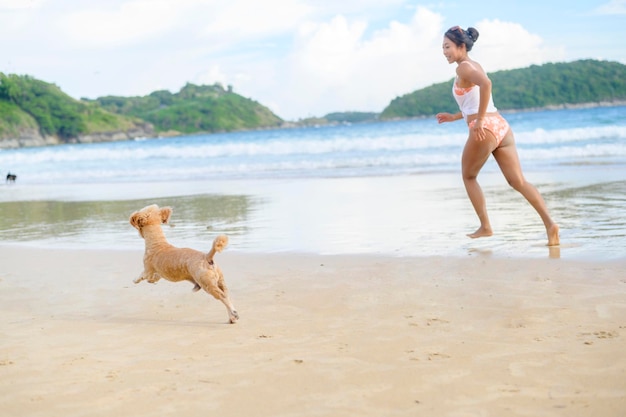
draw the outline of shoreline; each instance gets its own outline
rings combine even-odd
[[[572,172],[564,182],[564,174],[533,172],[532,182],[540,189],[560,228],[561,246],[548,249],[545,230],[536,214],[517,193],[504,184],[499,172],[485,172],[480,180],[487,198],[493,208],[490,213],[495,235],[488,238],[470,239],[465,235],[476,228],[475,215],[456,174],[446,174],[370,177],[208,181],[101,184],[59,184],[7,186],[0,205],[0,238],[4,243],[40,247],[142,249],[142,239],[127,221],[131,213],[150,204],[173,207],[170,225],[164,225],[164,233],[173,245],[206,248],[217,234],[226,234],[230,240],[229,250],[245,253],[364,254],[373,256],[388,255],[395,257],[434,256],[589,259],[594,261],[626,258],[623,244],[624,238],[619,221],[620,200],[625,184],[620,171],[613,174],[603,169],[593,174]]]
[[[426,257],[406,257],[232,253],[227,250],[216,257],[241,318],[237,324],[228,325],[225,307],[205,293],[192,293],[190,283],[131,283],[141,269],[142,251],[50,250],[1,246],[0,251],[0,331],[8,337],[0,338],[0,405],[8,415],[55,416],[79,415],[108,416],[195,415],[209,412],[225,416],[408,415],[552,415],[621,417],[626,406],[626,355],[623,350],[626,333],[626,281],[623,276],[626,261],[582,262],[577,260]]]

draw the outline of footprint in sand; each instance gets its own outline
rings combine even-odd
[[[436,318],[430,318],[426,319],[426,326],[432,326],[446,324],[450,323],[447,320],[438,318],[434,317]],[[419,323],[415,321],[410,321],[407,325],[414,327],[420,327]],[[405,315],[404,317],[409,320],[415,318],[411,315]]]
[[[452,357],[448,355],[436,352],[434,353],[429,353],[428,355],[428,359],[429,361],[438,360],[448,359]]]
[[[610,332],[602,331],[592,333],[598,338],[601,339],[610,339],[618,337],[620,335],[615,331],[608,331]]]
[[[619,333],[616,331],[597,331],[595,332],[588,332],[580,333],[579,336],[583,338],[594,337],[597,339],[611,339],[619,337]],[[591,341],[587,340],[583,343],[587,345],[591,345],[594,343]]]
[[[417,322],[413,321],[409,321],[408,325],[414,327],[419,327],[419,324]],[[404,318],[408,320],[410,320],[414,318],[414,316],[412,315],[405,315]]]
[[[439,325],[443,324],[447,324],[450,322],[446,320],[439,318],[428,318],[426,322],[427,326]]]
[[[426,355],[426,359],[429,361],[433,361],[440,360],[449,359],[452,357],[449,355],[437,352],[431,352]],[[420,358],[417,356],[411,356],[410,355],[409,360],[414,361],[420,361]],[[414,350],[410,350],[405,352],[408,354],[414,354],[415,352]]]

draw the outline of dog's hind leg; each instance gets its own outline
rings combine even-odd
[[[239,315],[237,312],[228,295],[228,291],[223,282],[223,281],[218,284],[218,280],[214,278],[210,277],[205,277],[196,281],[205,291],[211,295],[216,299],[222,302],[226,307],[228,312],[229,318],[230,323],[235,323],[239,319]]]
[[[152,273],[151,275],[147,277],[147,281],[150,283],[154,284],[155,283],[161,279],[161,277],[160,275],[156,273]]]

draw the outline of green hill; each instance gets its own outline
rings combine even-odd
[[[167,91],[156,91],[146,96],[140,97],[128,97],[108,96],[99,98],[94,101],[108,111],[119,114],[132,116],[140,118],[153,124],[157,132],[164,132],[173,131],[183,133],[216,132],[275,127],[282,125],[283,121],[267,108],[252,100],[233,93],[231,89],[226,90],[219,84],[208,86],[201,86],[187,83],[179,92],[174,94]]]
[[[151,132],[152,128],[139,119],[118,115],[105,111],[100,106],[75,100],[64,93],[55,85],[41,81],[29,76],[7,75],[0,73],[0,147],[8,147],[49,144],[80,141],[112,140],[116,133],[123,132],[142,133]]]
[[[591,60],[582,60],[569,63],[550,63],[539,66],[535,65],[526,68],[496,72],[488,74],[493,84],[494,101],[499,110],[518,110],[568,105],[609,102],[620,102],[626,100],[626,65],[615,62]],[[434,115],[439,112],[457,112],[458,108],[451,93],[453,79],[447,82],[435,84],[394,99],[380,114],[380,119],[405,118]]]
[[[76,100],[61,91],[57,85],[38,80],[28,75],[21,76],[13,74],[7,75],[0,73],[0,148],[27,146],[37,146],[73,142],[87,142],[121,140],[158,134],[170,134],[230,131],[282,126],[283,121],[268,109],[256,102],[224,89],[221,85],[203,86],[188,84],[176,94],[165,91],[156,91],[145,97],[104,97],[93,100]]]

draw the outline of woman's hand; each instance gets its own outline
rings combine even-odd
[[[472,122],[472,126],[471,126],[477,140],[480,141],[485,140],[486,136],[483,126],[483,121],[480,117]]]
[[[456,120],[455,115],[448,113],[438,113],[436,116],[438,123],[441,124],[441,123],[454,121]]]

